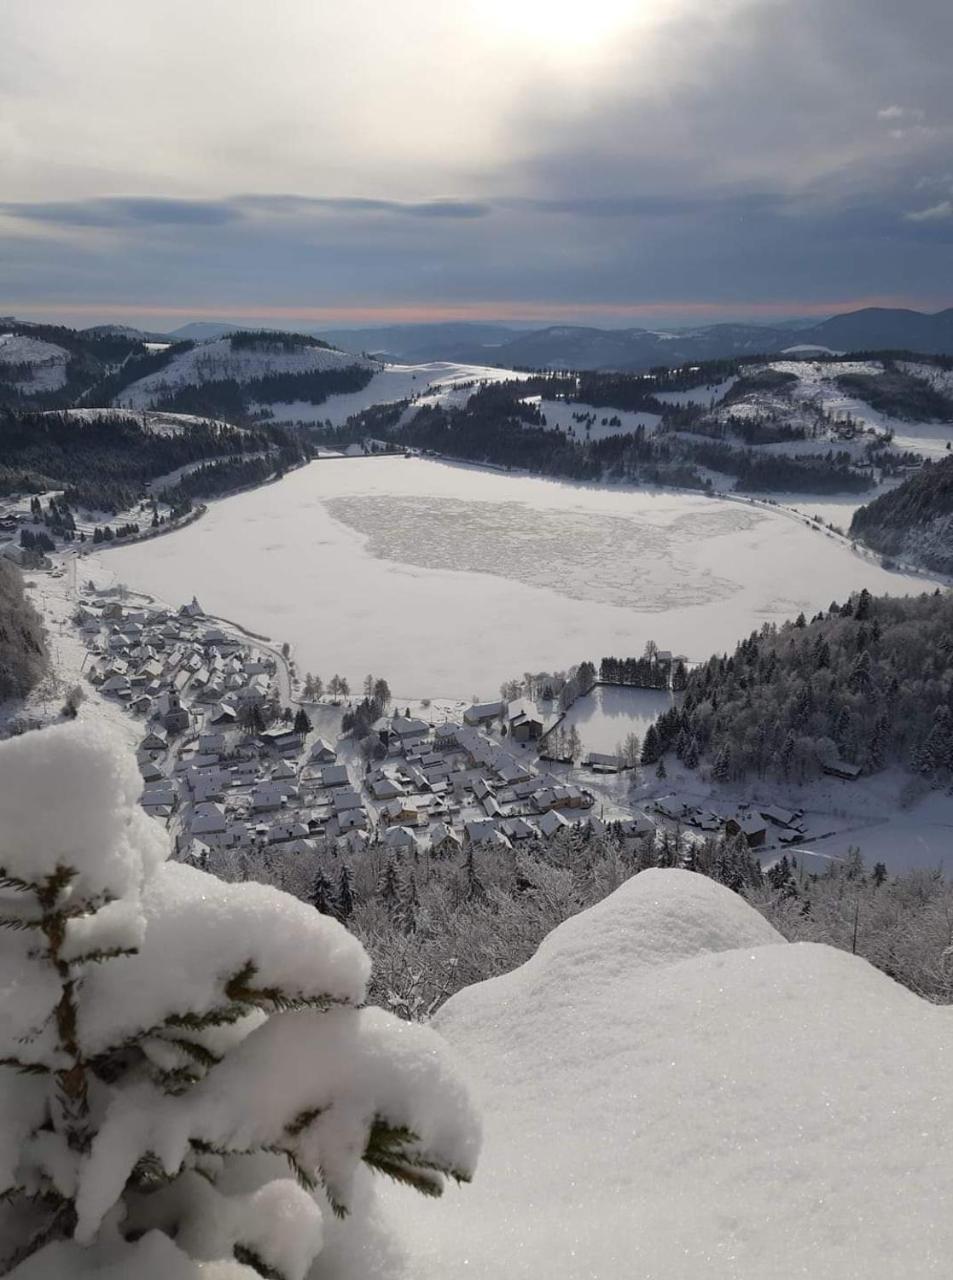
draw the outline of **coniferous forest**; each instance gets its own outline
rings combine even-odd
[[[804,783],[820,775],[826,766],[848,761],[871,773],[897,763],[932,781],[946,782],[953,778],[953,596],[937,592],[916,597],[873,597],[864,590],[842,605],[835,604],[809,622],[802,616],[780,627],[769,623],[740,643],[732,655],[715,656],[690,673],[681,706],[665,713],[653,726],[662,751],[672,750],[688,763],[705,762],[715,780],[730,781],[755,776]]]

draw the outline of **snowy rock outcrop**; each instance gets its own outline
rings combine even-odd
[[[374,1211],[371,1170],[435,1197],[449,1180],[469,1181],[478,1154],[479,1129],[469,1097],[438,1034],[362,1006],[371,966],[360,944],[337,921],[274,889],[252,883],[231,884],[169,860],[167,837],[137,806],[141,782],[132,754],[102,730],[72,723],[0,743],[0,1094],[0,1271],[23,1280],[64,1280],[92,1274],[154,1280],[269,1276],[305,1280],[318,1257],[333,1259],[336,1278],[368,1275],[368,1251],[384,1257],[386,1241],[370,1232]],[[364,1254],[359,1273],[348,1269],[355,1248]]]
[[[399,1235],[415,1261],[414,1280],[436,1280],[465,1272],[473,1280],[573,1280],[589,1276],[605,1280],[792,1280],[892,1280],[945,1274],[953,1251],[953,1165],[948,1148],[953,1115],[949,1076],[953,1055],[953,1011],[928,1005],[857,958],[819,945],[789,945],[740,898],[707,879],[679,870],[651,870],[634,877],[603,903],[559,926],[522,969],[459,992],[435,1019],[441,1032],[468,1060],[488,1119],[480,1182],[458,1207],[400,1206]]]

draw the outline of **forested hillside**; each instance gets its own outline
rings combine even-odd
[[[0,494],[64,489],[69,504],[103,511],[119,511],[141,497],[149,481],[201,460],[237,457],[286,448],[299,449],[277,428],[263,427],[248,431],[212,423],[194,423],[185,431],[163,434],[147,430],[135,415],[92,417],[88,420],[54,413],[20,412],[0,409]]]
[[[927,568],[944,573],[953,573],[953,456],[925,466],[894,489],[883,494],[854,514],[850,531],[852,535],[876,550],[890,556],[902,556],[913,559]]]
[[[672,750],[691,768],[704,761],[715,781],[740,780],[752,774],[802,783],[820,775],[825,765],[843,761],[855,763],[870,773],[896,762],[935,782],[953,779],[953,594],[938,592],[917,597],[872,597],[865,591],[807,622],[802,616],[780,628],[768,624],[739,644],[733,655],[714,657],[690,673],[682,706],[663,715],[649,732],[657,749]]]
[[[238,423],[270,418],[272,404],[304,402],[314,405],[323,404],[330,396],[363,390],[379,366],[372,361],[338,351],[313,336],[288,332],[246,331],[203,342],[176,344],[158,358],[142,358],[137,362],[141,369],[132,380],[122,370],[122,387],[109,388],[116,403],[128,408],[155,408],[174,412],[223,417]]]
[[[127,359],[145,351],[139,338],[111,331],[79,331],[62,326],[29,324],[3,319],[0,323],[0,403],[19,407],[52,408],[70,407],[93,387],[114,375]]]
[[[22,576],[17,568],[9,561],[0,556],[0,701],[13,697],[23,697],[35,686],[45,672],[48,660],[41,617],[25,595]]]
[[[702,489],[712,485],[706,470],[733,477],[736,489],[745,492],[863,492],[873,484],[870,474],[854,469],[849,452],[804,441],[803,453],[759,452],[757,446],[804,436],[790,432],[767,415],[746,417],[733,432],[732,423],[710,423],[700,405],[668,406],[655,393],[680,388],[680,380],[660,371],[657,378],[618,374],[536,375],[523,381],[494,384],[476,389],[465,405],[425,404],[415,411],[376,407],[353,419],[337,439],[390,432],[400,442],[449,457],[524,469],[539,474],[583,480],[616,480],[674,484]],[[570,434],[549,424],[546,403],[558,400],[583,406],[578,427]],[[655,430],[641,426],[627,431],[612,411],[654,414],[659,420]],[[690,387],[724,375],[724,361],[709,369],[692,371]],[[596,432],[592,406],[598,406],[605,414]]]

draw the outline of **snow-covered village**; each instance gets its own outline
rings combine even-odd
[[[33,1280],[940,1280],[953,1256],[953,537],[953,173],[950,0],[667,0],[406,0],[405,4],[168,0],[161,6],[7,0],[0,10],[0,1278]]]

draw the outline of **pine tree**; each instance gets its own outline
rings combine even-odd
[[[392,913],[397,910],[400,904],[400,889],[396,866],[394,859],[391,855],[386,861],[377,886],[377,895]]]
[[[323,870],[319,869],[316,874],[312,891],[312,904],[320,913],[333,916],[337,914],[332,885]]]
[[[656,777],[661,780],[667,778],[667,772],[665,764],[664,757],[660,755],[656,771]]]
[[[342,866],[340,875],[337,896],[337,918],[345,925],[353,914],[354,904],[352,878],[349,866],[345,862]]]
[[[643,741],[641,760],[643,765],[655,764],[659,760],[661,751],[658,732],[653,723],[648,729]]]
[[[465,884],[465,900],[469,902],[476,900],[486,900],[486,890],[476,870],[473,844],[468,847],[464,864]]]
[[[364,1005],[369,967],[362,947],[337,922],[273,888],[251,882],[229,884],[169,858],[167,836],[138,806],[140,775],[124,743],[75,722],[0,744],[0,963],[8,991],[0,1033],[0,1101],[5,1149],[0,1194],[8,1210],[0,1219],[0,1272],[43,1254],[30,1273],[59,1280],[107,1269],[116,1276],[165,1275],[194,1280],[226,1263],[229,1275],[301,1280],[322,1250],[327,1219],[347,1216],[355,1171],[360,1163],[430,1195],[439,1195],[447,1179],[469,1180],[477,1142],[469,1107],[435,1034]],[[425,1143],[417,1132],[442,1136]]]
[[[304,709],[299,707],[295,715],[293,727],[295,732],[302,735],[306,735],[311,731],[312,725],[310,720]]]
[[[729,743],[725,743],[720,749],[714,760],[711,771],[712,779],[718,782],[724,783],[729,781],[731,776],[731,752]]]

